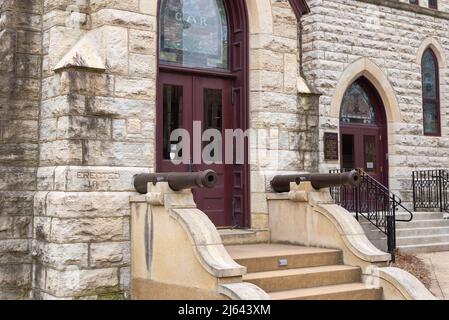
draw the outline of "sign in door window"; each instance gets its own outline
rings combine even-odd
[[[377,167],[376,150],[376,137],[374,136],[364,136],[364,140],[365,170],[367,172],[376,172]]]

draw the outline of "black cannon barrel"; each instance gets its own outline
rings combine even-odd
[[[279,193],[288,192],[290,191],[290,183],[295,182],[299,184],[304,181],[310,181],[313,188],[318,189],[334,187],[341,186],[358,186],[361,178],[359,174],[355,169],[353,171],[341,173],[317,174],[304,174],[282,175],[275,176],[271,182],[271,185],[274,190]]]
[[[207,170],[202,172],[175,172],[165,173],[143,174],[137,175],[134,180],[134,184],[136,191],[142,194],[146,194],[148,191],[148,183],[152,183],[155,185],[161,182],[167,182],[172,190],[177,191],[194,188],[212,188],[218,183],[218,177],[215,171],[211,170]]]

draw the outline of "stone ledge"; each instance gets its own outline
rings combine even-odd
[[[104,26],[91,31],[87,32],[63,58],[59,61],[54,69],[55,72],[60,72],[63,70],[72,68],[83,69],[90,71],[103,72],[107,71],[127,73],[128,69],[127,63],[128,59],[128,53],[121,52],[118,48],[127,47],[128,39],[128,34],[123,28],[110,26]]]

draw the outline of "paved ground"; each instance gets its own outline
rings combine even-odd
[[[449,252],[435,252],[437,253],[419,254],[417,256],[426,262],[431,272],[432,276],[432,283],[431,290],[433,294],[442,299],[449,300]]]

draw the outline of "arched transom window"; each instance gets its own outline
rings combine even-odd
[[[440,123],[439,79],[438,61],[433,51],[429,48],[424,52],[422,60],[422,73],[423,119],[424,135],[440,135],[441,128]]]
[[[223,0],[162,0],[160,11],[160,62],[164,64],[172,64],[185,67],[223,69],[228,69],[228,21],[225,6]]]
[[[343,99],[341,110],[341,122],[346,123],[371,124],[376,124],[376,118],[375,109],[370,97],[363,87],[357,82],[354,82],[351,86],[346,92]]]

